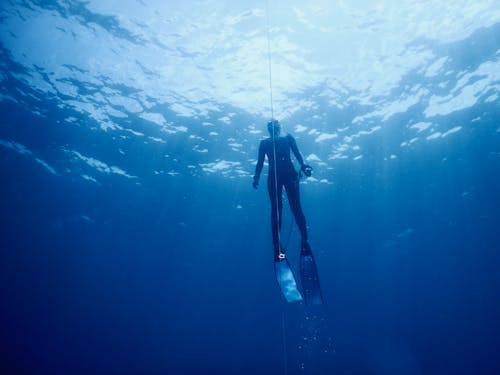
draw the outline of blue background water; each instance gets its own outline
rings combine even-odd
[[[283,122],[296,137],[300,148],[314,168],[316,178],[301,185],[302,200],[323,288],[325,306],[286,305],[273,275],[268,196],[263,182],[256,193],[250,186],[258,142],[265,133],[251,133],[247,128],[265,130],[266,116],[220,101],[219,110],[204,116],[181,116],[165,102],[154,104],[170,125],[186,128],[168,133],[132,112],[111,119],[123,129],[101,130],[104,121],[65,103],[110,86],[124,97],[136,95],[134,88],[107,81],[97,88],[76,79],[67,81],[79,91],[75,97],[48,89],[27,79],[37,71],[50,83],[51,71],[17,58],[17,45],[9,39],[10,18],[30,5],[41,12],[66,9],[68,19],[76,14],[128,39],[111,15],[100,18],[81,3],[65,9],[62,2],[9,3],[2,8],[0,134],[1,207],[0,316],[0,368],[4,374],[451,374],[497,374],[500,370],[500,273],[500,195],[500,149],[498,75],[490,74],[492,79],[471,105],[438,115],[429,115],[429,96],[383,119],[368,120],[367,130],[381,124],[381,129],[360,137],[352,153],[339,151],[336,145],[313,140],[320,134],[341,133],[346,125],[355,128],[355,118],[377,110],[378,104],[349,100],[356,90],[338,94],[346,107],[332,107],[319,85],[295,94],[300,99],[314,98],[317,107],[288,114]],[[447,80],[451,86],[489,60],[498,74],[499,24],[495,23],[442,46],[426,40],[417,42],[433,51],[435,58],[448,57],[447,70],[462,73],[428,78],[415,68],[403,76],[386,100],[396,102],[410,87],[423,86],[436,96],[454,92],[439,84]],[[415,143],[412,125],[429,119],[435,128]],[[297,270],[299,237],[293,228],[287,254]],[[310,128],[316,123],[320,132],[306,136],[296,124]],[[285,211],[284,232],[288,235],[290,214]],[[485,75],[479,73],[466,83],[472,86]],[[230,114],[230,126],[215,118]],[[442,136],[457,124],[461,128]],[[231,149],[225,143],[240,143]]]

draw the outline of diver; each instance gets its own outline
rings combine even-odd
[[[283,260],[285,256],[280,244],[280,233],[282,221],[282,197],[283,187],[285,188],[291,210],[301,234],[301,252],[306,255],[312,251],[308,242],[308,235],[305,217],[301,207],[299,191],[299,180],[300,176],[295,169],[290,156],[291,150],[300,165],[300,173],[304,173],[307,177],[311,176],[312,170],[310,166],[305,164],[302,156],[299,151],[295,140],[292,135],[280,136],[281,126],[278,120],[273,119],[266,124],[271,137],[261,141],[259,146],[258,159],[252,185],[256,189],[258,188],[260,175],[262,170],[265,157],[267,156],[269,167],[267,184],[271,206],[271,226],[275,260]]]

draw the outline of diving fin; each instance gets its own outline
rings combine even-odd
[[[298,289],[296,281],[294,275],[286,258],[275,260],[274,266],[275,270],[276,277],[281,290],[287,302],[294,302],[302,300],[302,295]]]
[[[302,249],[300,256],[300,269],[302,288],[306,305],[316,305],[323,304],[323,299],[319,281],[319,278],[315,261],[309,245],[307,243],[307,247]]]

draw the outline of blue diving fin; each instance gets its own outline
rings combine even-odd
[[[282,259],[275,260],[274,266],[275,270],[276,277],[281,290],[287,302],[294,302],[302,300],[302,295],[298,289],[296,281],[294,275],[286,258]]]
[[[300,270],[302,287],[306,304],[307,305],[316,305],[323,304],[323,299],[316,264],[312,253],[308,243],[306,248],[302,250],[300,257]]]

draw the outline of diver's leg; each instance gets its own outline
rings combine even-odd
[[[290,207],[300,231],[301,235],[302,251],[310,251],[310,246],[308,242],[308,235],[306,221],[301,205],[300,199],[299,186],[299,178],[288,180],[285,186]]]
[[[282,193],[283,185],[279,184],[277,192],[275,182],[273,178],[268,178],[268,188],[269,196],[271,204],[271,226],[273,242],[274,254],[276,260],[280,252],[279,233],[281,228],[282,216]]]

